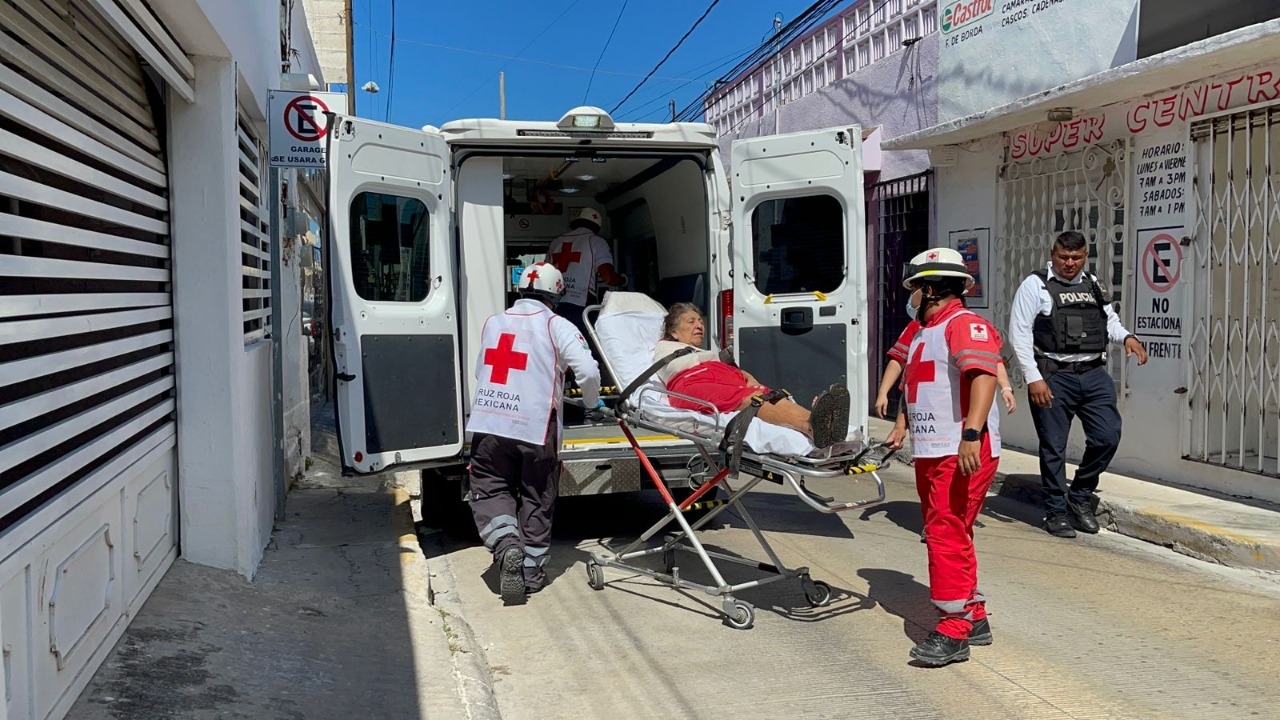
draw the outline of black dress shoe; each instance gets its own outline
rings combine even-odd
[[[1093,512],[1090,508],[1090,503],[1081,504],[1069,501],[1068,506],[1070,510],[1069,517],[1071,523],[1076,529],[1089,534],[1095,534],[1099,532],[1099,525]]]
[[[984,618],[973,623],[968,641],[971,646],[988,646],[993,644],[993,637],[988,619]]]
[[[1075,538],[1077,534],[1067,516],[1068,513],[1056,512],[1046,515],[1044,522],[1044,528],[1052,535],[1064,538]]]
[[[956,640],[937,631],[933,631],[920,643],[910,651],[910,656],[922,664],[931,667],[940,667],[955,662],[968,660],[970,656],[969,642],[965,640]]]

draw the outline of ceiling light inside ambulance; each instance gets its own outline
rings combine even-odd
[[[589,174],[583,174],[576,177],[585,182],[590,182],[596,180],[597,176]]]
[[[583,106],[571,110],[561,118],[557,125],[559,129],[567,131],[610,131],[615,129],[614,122],[607,112],[597,107]]]
[[[575,194],[579,192],[580,188],[572,186],[565,186],[560,189],[560,192],[567,194]]]

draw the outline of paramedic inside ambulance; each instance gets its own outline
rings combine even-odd
[[[556,313],[569,320],[584,334],[583,311],[590,303],[590,297],[596,294],[598,280],[609,286],[622,286],[623,278],[615,271],[612,255],[607,241],[599,235],[602,227],[602,218],[599,212],[591,208],[583,208],[570,223],[570,231],[553,241],[549,249],[546,260],[562,273],[566,287],[564,297],[556,309]]]
[[[552,521],[560,474],[561,403],[565,371],[572,368],[588,408],[599,406],[600,371],[581,334],[569,322],[551,312],[565,292],[562,276],[552,265],[539,262],[524,269],[518,284],[519,297],[508,311],[492,314],[485,322],[481,337],[481,351],[476,362],[476,389],[465,431],[471,436],[470,506],[478,533],[500,569],[500,594],[505,604],[517,604],[546,584],[545,564],[550,550]]]

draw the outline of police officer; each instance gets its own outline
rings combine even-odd
[[[585,208],[570,222],[570,231],[556,239],[550,246],[546,260],[554,265],[563,275],[566,288],[564,299],[555,311],[570,321],[583,332],[583,311],[588,304],[590,295],[596,293],[598,280],[603,280],[606,285],[617,286],[623,283],[622,277],[615,271],[609,245],[599,234],[602,227],[602,219],[599,212],[591,208]]]
[[[1143,344],[1125,329],[1095,275],[1083,271],[1087,258],[1086,238],[1077,231],[1066,231],[1057,236],[1047,268],[1033,273],[1023,281],[1014,297],[1009,324],[1010,340],[1026,378],[1033,421],[1039,438],[1039,455],[1046,510],[1044,527],[1052,536],[1076,538],[1076,530],[1095,534],[1099,529],[1095,514],[1098,480],[1116,453],[1122,428],[1113,381],[1105,364],[1108,341],[1123,344],[1127,357],[1136,355],[1141,366],[1148,358]],[[1071,423],[1079,416],[1087,438],[1084,454],[1071,486],[1066,485],[1065,455]]]
[[[560,471],[560,404],[565,370],[571,368],[589,408],[599,404],[600,372],[581,334],[568,321],[551,312],[565,292],[562,274],[552,265],[539,262],[524,269],[517,286],[520,297],[507,311],[489,316],[482,331],[482,349],[476,363],[476,389],[466,430],[471,434],[470,505],[479,535],[500,567],[500,592],[505,604],[521,603],[528,592],[537,592],[547,583],[544,568],[550,547],[552,519]]]
[[[923,665],[936,667],[970,658],[970,645],[991,645],[992,635],[986,611],[986,599],[978,588],[976,552],[973,539],[973,526],[998,467],[1000,451],[999,412],[995,402],[1001,343],[998,333],[987,320],[965,308],[962,298],[974,284],[960,253],[948,248],[935,248],[913,258],[903,285],[922,296],[917,317],[921,327],[911,340],[906,356],[905,407],[886,442],[890,448],[899,449],[910,425],[916,483],[925,523],[930,596],[940,616],[936,629],[910,651],[911,657]]]

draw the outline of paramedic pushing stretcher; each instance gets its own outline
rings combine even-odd
[[[984,595],[979,591],[973,526],[998,467],[1000,451],[999,412],[994,403],[1001,341],[991,324],[965,307],[961,299],[974,283],[957,251],[940,248],[926,251],[911,261],[904,284],[910,290],[923,290],[918,317],[922,327],[909,346],[906,368],[906,407],[885,443],[892,449],[901,448],[909,418],[917,487],[925,524],[930,596],[941,617],[934,631],[909,652],[922,665],[937,667],[970,658],[970,645],[989,645],[992,640]]]
[[[466,429],[471,434],[470,505],[479,535],[500,568],[500,589],[503,602],[514,605],[546,584],[544,568],[550,547],[552,519],[561,467],[559,457],[561,431],[560,408],[565,370],[572,368],[588,408],[599,405],[600,372],[582,336],[569,321],[551,312],[565,291],[561,273],[548,263],[537,263],[524,269],[518,284],[519,298],[508,311],[489,316],[482,331],[482,350],[476,364],[476,391]]]
[[[1032,416],[1039,440],[1039,454],[1046,509],[1044,527],[1052,536],[1076,538],[1076,529],[1088,533],[1098,533],[1095,492],[1101,476],[1116,453],[1120,441],[1121,423],[1113,381],[1106,365],[1105,351],[1109,340],[1124,345],[1127,355],[1137,355],[1140,366],[1148,359],[1142,343],[1125,329],[1094,275],[1083,271],[1087,258],[1086,240],[1080,232],[1066,231],[1056,238],[1048,268],[1031,273],[1023,282],[1014,297],[1009,325],[1010,339],[1027,381]],[[1066,483],[1065,456],[1072,419],[1079,416],[1087,438],[1083,457],[1071,486]]]

